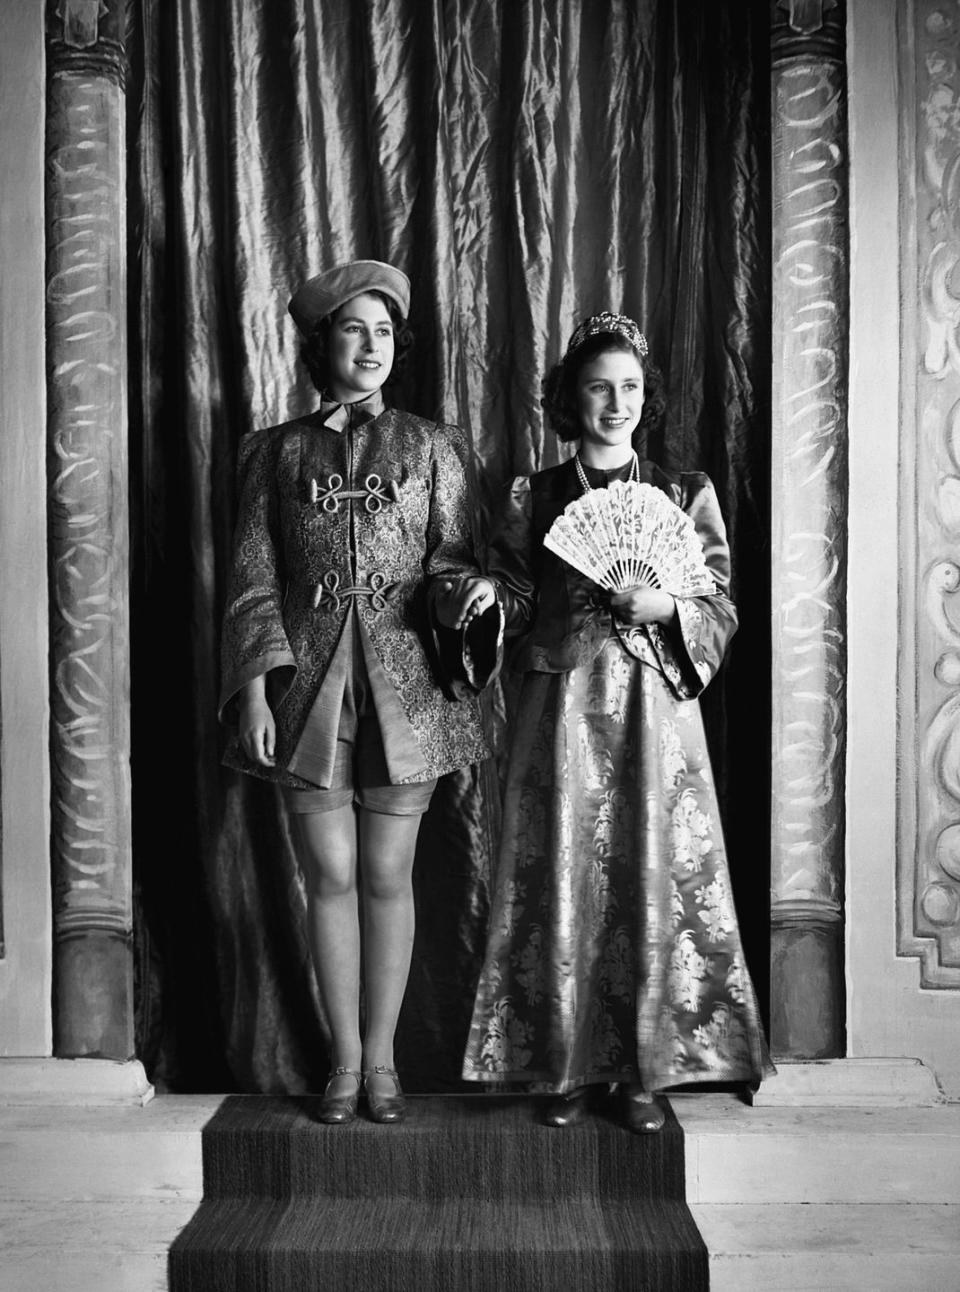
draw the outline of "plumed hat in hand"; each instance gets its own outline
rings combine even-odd
[[[359,260],[332,268],[311,278],[299,287],[290,300],[288,308],[303,336],[309,336],[319,321],[356,296],[367,292],[380,291],[396,303],[404,319],[408,317],[410,302],[410,282],[406,274],[390,265],[376,260]]]

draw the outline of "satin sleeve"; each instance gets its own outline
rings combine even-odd
[[[282,615],[283,587],[280,571],[279,534],[279,511],[273,439],[255,431],[253,444],[242,447],[240,463],[240,498],[221,642],[221,687],[219,710],[221,720],[231,725],[236,719],[235,700],[239,691],[254,678],[280,669],[278,680],[285,691],[297,668],[284,626]]]
[[[529,477],[515,477],[506,488],[495,517],[488,545],[488,575],[495,584],[503,608],[506,633],[512,636],[524,633],[531,626],[536,602],[536,589],[533,565],[532,495]]]
[[[681,506],[693,520],[716,591],[711,595],[691,597],[675,596],[676,616],[670,627],[648,626],[648,636],[665,676],[680,698],[692,698],[699,695],[716,674],[738,626],[737,611],[730,597],[730,557],[725,526],[713,484],[704,473],[684,474]]]

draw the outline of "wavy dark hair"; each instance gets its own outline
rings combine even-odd
[[[603,353],[620,352],[635,355],[642,368],[644,386],[644,402],[640,420],[633,436],[635,442],[643,442],[649,431],[658,425],[665,411],[665,384],[662,372],[648,355],[643,357],[621,334],[604,332],[592,335],[554,366],[543,381],[541,404],[557,437],[566,443],[577,440],[583,435],[577,409],[576,386],[578,374],[585,365]]]
[[[324,393],[329,382],[328,341],[333,322],[342,305],[336,311],[320,319],[301,345],[300,356],[308,371],[312,382],[319,393]],[[374,296],[383,302],[388,311],[394,329],[394,360],[390,373],[384,382],[384,386],[392,385],[401,375],[410,349],[413,344],[414,336],[395,301],[384,293],[375,290],[359,294]]]

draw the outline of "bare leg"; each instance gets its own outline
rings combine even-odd
[[[421,820],[420,816],[393,816],[362,810],[359,815],[364,919],[364,977],[366,989],[367,1018],[363,1047],[364,1068],[371,1070],[376,1066],[394,1067],[393,1045],[396,1027],[409,972],[415,924],[412,884],[412,872],[417,838]],[[393,1090],[391,1079],[384,1078],[386,1094]]]
[[[360,956],[360,932],[357,887],[357,821],[352,803],[332,812],[295,815],[307,893],[308,936],[321,1003],[331,1028],[331,1068],[344,1067],[358,1072],[361,1068],[362,1050],[359,1026]],[[329,1092],[337,1095],[353,1093],[357,1084],[347,1075],[333,1080]]]

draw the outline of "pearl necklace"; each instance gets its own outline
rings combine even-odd
[[[590,492],[593,488],[588,479],[578,451],[575,457],[575,467],[579,483],[584,493]],[[628,480],[639,485],[639,461],[635,450],[632,454],[631,466]]]

